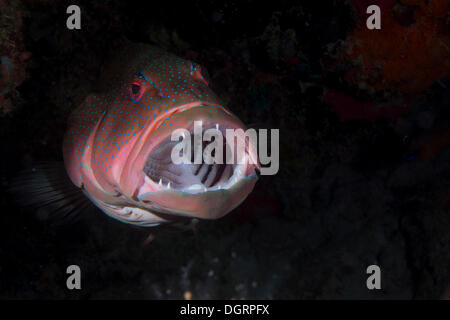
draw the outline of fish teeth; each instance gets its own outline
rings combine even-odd
[[[190,186],[185,190],[192,191],[198,191],[202,190],[202,185],[198,184],[195,184]]]
[[[158,183],[161,187],[162,185],[162,180],[161,177]]]
[[[171,189],[170,184],[170,182],[168,182],[167,187],[169,189]]]
[[[216,124],[216,130],[219,130],[219,124]]]

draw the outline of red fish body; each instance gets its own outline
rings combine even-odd
[[[254,144],[248,147],[239,164],[233,165],[212,166],[202,165],[194,167],[173,165],[167,155],[171,134],[176,129],[193,130],[194,121],[202,121],[203,128],[245,129],[241,121],[224,107],[209,87],[200,66],[154,47],[146,45],[137,45],[122,52],[106,73],[103,91],[89,95],[70,117],[63,147],[65,166],[71,180],[78,187],[105,213],[124,222],[147,226],[159,224],[177,216],[182,216],[213,219],[223,216],[242,202],[251,191],[257,179],[255,171],[257,160]]]

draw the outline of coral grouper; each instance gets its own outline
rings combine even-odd
[[[241,203],[252,190],[257,179],[258,165],[256,146],[245,138],[245,128],[240,120],[224,107],[209,87],[206,71],[196,64],[149,45],[140,44],[128,46],[117,55],[100,80],[102,89],[97,93],[89,95],[70,117],[63,147],[65,168],[73,184],[77,187],[98,207],[107,214],[121,221],[142,226],[154,226],[181,216],[206,219],[215,219],[223,216]],[[175,143],[170,137],[175,129],[185,129],[187,133],[194,132],[194,122],[201,121],[203,130],[215,128],[221,132],[231,128],[238,132],[233,139],[245,141],[245,152],[235,152],[236,163],[186,163],[176,164],[172,161],[171,152]],[[54,201],[65,198],[57,193],[57,188],[52,187]],[[197,146],[192,142],[192,151]],[[226,149],[228,141],[224,138]]]

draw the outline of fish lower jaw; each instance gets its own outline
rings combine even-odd
[[[193,184],[187,187],[179,188],[175,188],[169,181],[167,184],[163,183],[161,179],[157,182],[153,181],[151,178],[146,175],[144,177],[144,185],[140,188],[139,193],[138,199],[142,197],[150,192],[168,192],[172,191],[193,194],[198,194],[222,190],[227,190],[231,188],[242,179],[246,177],[246,173],[249,162],[249,158],[247,153],[240,162],[234,166],[233,173],[229,179],[222,184],[215,185],[211,187],[206,187],[203,183],[199,183]]]

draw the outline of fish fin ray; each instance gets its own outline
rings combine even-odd
[[[59,161],[38,162],[30,168],[20,171],[17,177],[13,179],[8,191],[16,202],[27,211],[32,211],[35,217],[39,220],[48,222],[53,225],[57,226],[74,223],[85,213],[90,210],[95,210],[95,206],[91,202],[84,194],[82,190],[73,184],[66,172],[63,162]]]

